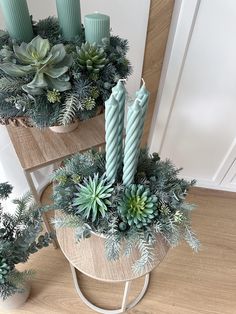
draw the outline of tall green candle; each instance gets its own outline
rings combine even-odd
[[[59,21],[60,26],[62,30],[63,35],[66,40],[70,40],[77,36],[81,34],[82,27],[81,24],[81,17],[80,0],[56,0],[57,10]]]
[[[137,156],[139,149],[139,137],[141,125],[142,113],[142,108],[140,105],[140,100],[135,98],[133,105],[129,106],[128,112],[126,132],[126,136],[124,153],[124,157],[123,180],[123,184],[127,186],[132,185],[136,171],[137,165]]]
[[[119,104],[114,95],[110,95],[112,96],[105,102],[105,118],[106,140],[106,175],[109,181],[114,181],[116,178],[117,171],[118,165],[117,160],[118,138],[117,136],[119,128]]]
[[[125,108],[126,94],[127,92],[124,85],[123,81],[127,81],[122,79],[118,81],[117,85],[113,88],[112,89],[112,93],[118,102],[119,104],[119,127],[117,137],[118,135],[118,153],[117,151],[118,157],[118,167],[122,162],[123,142],[124,119],[125,112]]]
[[[0,0],[0,4],[2,9],[5,21],[6,28],[9,33],[10,37],[17,40],[21,42],[29,42],[31,41],[33,37],[33,33],[32,24],[26,0]]]
[[[107,38],[109,41],[110,37],[110,17],[106,15],[95,12],[96,13],[90,14],[85,16],[84,22],[85,30],[85,40],[91,44],[96,43],[96,44],[100,44],[102,43],[102,39]]]

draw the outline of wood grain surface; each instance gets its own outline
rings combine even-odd
[[[148,30],[143,69],[143,73],[142,75],[146,83],[147,87],[151,94],[150,99],[149,106],[145,122],[145,127],[142,141],[145,146],[147,142],[153,115],[156,99],[162,68],[166,46],[174,4],[175,0],[151,0],[151,1]]]
[[[134,314],[236,314],[236,230],[235,226],[236,216],[236,197],[230,194],[214,191],[204,190],[195,188],[190,194],[188,201],[198,205],[198,209],[193,212],[193,227],[197,233],[202,244],[201,250],[197,255],[184,243],[175,249],[170,249],[165,259],[152,273],[148,291],[143,300],[133,309],[127,313]],[[84,305],[77,295],[73,285],[69,264],[60,249],[55,250],[52,246],[32,255],[28,264],[22,265],[20,269],[34,268],[38,271],[32,283],[32,291],[28,302],[19,310],[11,311],[11,314],[90,314],[95,313]],[[101,283],[79,273],[79,281],[86,296],[98,306],[111,308],[121,303],[124,284],[118,283]],[[131,298],[138,294],[143,284],[143,279],[137,279],[131,286]],[[49,187],[44,194],[43,201],[49,204],[51,191]]]
[[[88,150],[89,148],[102,146],[105,142],[105,135],[104,114],[103,114],[96,117],[79,123],[79,125],[77,129],[69,133],[61,134],[55,133],[47,128],[44,131],[37,128],[31,128],[8,126],[7,127],[8,132],[22,167],[25,170],[33,170],[61,160],[75,153]]]
[[[169,247],[165,242],[162,237],[158,237],[157,245],[155,246],[156,258],[153,264],[148,266],[141,274],[135,274],[132,270],[132,265],[139,259],[140,255],[137,249],[134,249],[132,253],[129,257],[123,256],[117,261],[108,261],[105,255],[104,244],[104,239],[96,235],[92,235],[92,237],[78,242],[75,236],[75,230],[68,228],[57,229],[57,238],[62,251],[70,263],[82,273],[94,279],[109,282],[121,282],[133,280],[138,278],[153,270],[165,257],[169,248]],[[62,216],[57,211],[56,216]]]

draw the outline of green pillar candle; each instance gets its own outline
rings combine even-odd
[[[124,119],[125,112],[125,108],[126,94],[127,92],[124,85],[123,81],[127,81],[124,79],[120,79],[122,80],[119,80],[116,86],[112,88],[112,93],[118,102],[119,104],[119,121],[118,140],[118,153],[117,151],[118,157],[118,167],[122,162],[123,142]]]
[[[128,112],[126,132],[126,136],[124,153],[124,157],[123,180],[123,184],[127,186],[132,185],[136,171],[137,165],[137,156],[139,149],[139,137],[141,125],[142,113],[142,108],[140,105],[140,100],[136,98],[133,105],[129,106]]]
[[[33,33],[32,24],[26,0],[0,0],[0,4],[2,9],[5,21],[6,28],[9,33],[10,37],[17,40],[17,41],[24,42],[29,42],[31,41],[33,37]]]
[[[107,38],[109,41],[110,37],[110,17],[106,15],[98,13],[94,12],[96,13],[90,14],[85,16],[84,22],[85,30],[85,40],[91,44],[95,43],[97,44],[101,44],[103,38]]]
[[[106,175],[108,180],[112,182],[115,181],[117,172],[118,165],[117,160],[118,138],[117,136],[119,128],[119,104],[114,95],[110,95],[112,96],[105,102],[105,118],[106,140]]]
[[[59,21],[60,26],[62,30],[63,35],[66,40],[71,40],[78,35],[82,34],[81,33],[82,28],[81,23],[81,17],[80,0],[56,0],[57,10]]]

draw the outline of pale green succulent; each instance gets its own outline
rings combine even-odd
[[[50,45],[48,40],[37,36],[29,43],[22,43],[20,46],[16,45],[13,46],[14,53],[17,63],[7,61],[0,64],[0,69],[4,71],[7,74],[14,77],[22,77],[30,74],[34,75],[33,80],[27,84],[22,86],[23,90],[32,95],[37,95],[42,94],[44,89],[52,90],[54,89],[61,92],[71,89],[71,85],[69,81],[69,77],[66,73],[71,65],[72,63],[72,57],[66,54],[65,48],[63,44],[57,44],[50,49]]]
[[[137,228],[141,228],[151,223],[158,213],[157,208],[157,197],[151,194],[149,189],[142,185],[137,185],[133,184],[125,189],[123,197],[119,204],[118,208],[122,218],[124,222],[126,222],[131,226],[136,226]]]
[[[72,205],[78,208],[77,213],[81,213],[87,219],[91,217],[94,223],[100,215],[104,217],[107,210],[107,206],[111,205],[109,198],[112,196],[113,188],[110,183],[107,182],[103,174],[103,176],[99,178],[98,174],[95,174],[93,178],[89,177],[90,178],[84,180],[83,184],[78,184],[78,193],[75,193],[75,197]]]

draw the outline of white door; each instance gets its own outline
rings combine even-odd
[[[162,158],[170,158],[179,167],[185,168],[182,173],[185,178],[196,178],[199,186],[236,191],[236,168],[235,164],[236,156],[236,44],[235,36],[236,24],[236,1],[208,0],[183,0],[176,3],[166,57],[161,86],[158,97],[157,108],[154,117],[150,142],[151,151],[159,151]]]

